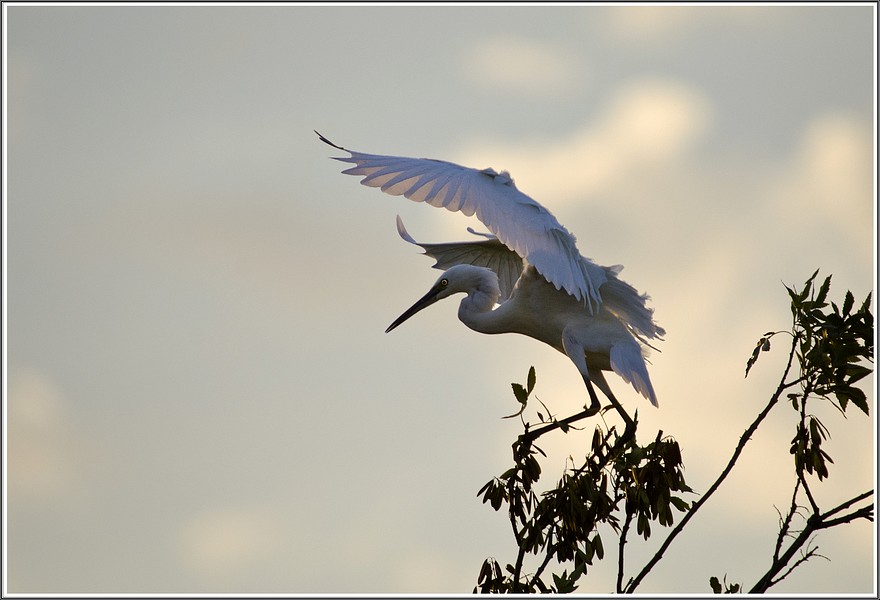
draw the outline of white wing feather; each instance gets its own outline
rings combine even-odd
[[[363,185],[380,188],[383,192],[463,213],[468,216],[475,215],[505,245],[535,267],[539,273],[558,289],[563,289],[578,300],[586,303],[592,312],[599,307],[601,300],[598,289],[606,280],[605,270],[580,254],[574,236],[563,227],[551,213],[538,203],[518,190],[507,172],[498,173],[492,169],[478,170],[443,161],[367,154],[353,151],[340,147],[321,136],[323,141],[352,155],[338,160],[356,165],[343,171],[344,174],[359,176]]]

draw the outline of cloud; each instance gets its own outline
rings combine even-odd
[[[687,44],[690,39],[689,34],[717,25],[726,28],[733,26],[760,26],[765,27],[772,22],[776,22],[780,13],[760,8],[740,6],[732,10],[720,10],[716,7],[684,6],[629,6],[609,8],[606,12],[605,26],[599,30],[608,43],[629,50],[652,52],[659,49]]]
[[[832,238],[859,253],[870,253],[872,241],[872,192],[873,158],[870,124],[846,113],[826,113],[816,117],[806,125],[792,158],[784,167],[775,185],[770,187],[769,195],[778,207],[778,220],[792,223],[809,237],[816,239]]]
[[[580,84],[588,73],[582,65],[556,44],[508,36],[499,36],[473,44],[463,54],[464,71],[468,79],[474,84],[485,89],[508,91],[551,96],[567,91],[576,83]]]
[[[82,445],[77,443],[67,421],[64,397],[56,384],[46,373],[34,368],[10,369],[7,411],[9,442],[8,452],[9,484],[10,496],[19,502],[48,501],[66,496],[64,502],[69,501],[81,482],[81,466],[90,462],[82,459]]]
[[[515,144],[509,142],[473,141],[457,159],[464,164],[477,167],[490,166],[484,163],[491,159],[495,168],[509,170],[521,190],[531,194],[539,194],[551,204],[577,200],[579,196],[602,193],[616,187],[636,173],[652,168],[667,167],[688,155],[711,129],[713,109],[709,99],[698,89],[670,79],[646,78],[628,82],[617,89],[597,116],[582,123],[567,139],[541,140],[523,140]]]
[[[189,569],[210,582],[228,581],[250,570],[257,564],[272,557],[276,552],[280,543],[278,528],[273,522],[266,510],[259,508],[229,507],[212,507],[192,516],[179,531],[178,547],[180,560]]]
[[[614,35],[608,37],[617,38],[622,37],[628,39],[636,38],[643,42],[657,43],[659,42],[668,43],[677,39],[684,33],[693,29],[703,20],[706,15],[705,11],[690,9],[682,10],[659,6],[639,6],[607,11],[609,16],[608,22],[609,28]]]

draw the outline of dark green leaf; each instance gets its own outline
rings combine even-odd
[[[846,373],[849,378],[848,383],[850,385],[860,380],[873,372],[872,369],[859,365],[852,364],[847,367]]]
[[[864,392],[860,388],[847,386],[847,387],[836,391],[835,394],[841,406],[841,409],[845,411],[846,401],[850,401],[854,404],[867,415],[869,415],[869,408],[866,396]]]
[[[830,288],[830,284],[832,277],[830,274],[824,281],[820,288],[818,293],[814,300],[816,305],[824,305],[828,292]]]
[[[681,498],[677,497],[671,497],[670,501],[673,505],[677,509],[682,512],[688,511],[690,507],[689,503]]]
[[[602,560],[604,556],[604,549],[601,538],[597,533],[592,541],[592,545],[595,551],[597,557]]]
[[[872,294],[873,293],[869,293],[859,310],[860,313],[865,313],[869,312],[870,305]]]
[[[848,316],[854,304],[854,297],[851,291],[847,291],[845,297],[842,309],[842,316]]]
[[[511,385],[515,396],[518,402],[523,405],[527,404],[528,398],[528,393],[525,388],[521,385],[517,383],[512,383]]]
[[[536,375],[535,370],[532,365],[528,373],[527,382],[527,390],[530,394],[533,390],[536,382]]]
[[[758,340],[751,356],[747,362],[747,365],[745,371],[745,377],[747,377],[751,368],[756,362],[762,350],[770,350],[769,341],[767,337],[763,337]]]
[[[813,445],[817,446],[821,444],[823,438],[820,432],[818,419],[811,418],[809,428],[810,426],[810,435]]]

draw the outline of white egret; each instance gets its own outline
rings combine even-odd
[[[485,238],[478,241],[431,244],[414,241],[397,217],[398,232],[404,240],[422,247],[425,253],[436,260],[434,267],[445,270],[428,292],[389,326],[386,333],[435,302],[458,293],[466,294],[459,306],[458,317],[468,328],[486,334],[518,333],[540,340],[568,356],[581,374],[592,402],[585,411],[561,422],[570,422],[599,412],[600,404],[592,385],[599,386],[630,427],[634,423],[615,398],[602,372],[612,370],[657,407],[657,399],[644,361],[651,340],[661,339],[666,332],[653,321],[653,310],[645,305],[649,298],[618,277],[622,266],[603,267],[580,255],[574,237],[544,207],[517,189],[507,171],[468,168],[444,161],[375,155],[348,150],[317,134],[326,143],[351,155],[335,159],[356,165],[341,172],[361,177],[361,183],[384,192],[475,216],[495,235],[475,234]]]

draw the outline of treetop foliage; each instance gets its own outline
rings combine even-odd
[[[786,334],[791,340],[787,364],[770,400],[744,432],[731,457],[712,486],[697,495],[685,482],[683,457],[677,440],[659,430],[645,446],[636,441],[637,421],[627,425],[622,434],[612,427],[596,426],[582,464],[566,466],[555,488],[537,495],[533,487],[543,474],[540,458],[547,455],[535,444],[541,436],[556,431],[567,433],[577,416],[558,421],[548,413],[536,412],[542,428],[533,431],[522,417],[537,384],[534,368],[530,368],[525,386],[514,382],[511,389],[521,409],[513,415],[523,419],[524,432],[512,444],[514,465],[484,485],[477,494],[496,511],[505,508],[517,549],[515,560],[502,567],[493,557],[483,561],[474,593],[569,593],[577,590],[595,562],[607,558],[607,547],[616,546],[617,574],[616,593],[633,593],[681,531],[728,476],[761,423],[785,393],[794,411],[794,436],[791,441],[793,492],[785,515],[779,509],[779,529],[769,567],[748,592],[763,593],[817,554],[816,532],[860,519],[873,520],[873,489],[854,495],[828,511],[818,507],[811,488],[829,477],[829,465],[834,462],[822,446],[831,432],[808,408],[818,401],[831,403],[843,416],[850,405],[869,415],[867,395],[857,385],[873,372],[874,328],[870,294],[857,308],[853,294],[847,290],[841,305],[829,300],[831,275],[816,288],[817,269],[800,290],[787,286],[792,314],[791,330],[764,333],[746,363],[746,377],[777,335]],[[634,523],[636,535],[647,541],[658,527],[668,529],[659,550],[640,570],[626,579],[625,548]],[[714,593],[736,593],[744,589],[741,583],[731,583],[712,575],[708,584]],[[531,556],[536,568],[526,567],[526,556]],[[544,572],[561,568],[548,579]]]

